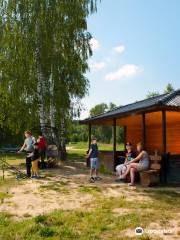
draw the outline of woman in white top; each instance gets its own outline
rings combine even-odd
[[[144,171],[148,169],[150,164],[149,157],[148,153],[144,150],[143,149],[142,143],[138,143],[137,146],[137,150],[139,153],[137,157],[127,163],[126,162],[127,168],[127,169],[125,173],[123,174],[123,178],[126,178],[127,174],[131,173],[130,174],[131,182],[130,181],[129,186],[134,186],[135,174],[137,172]]]

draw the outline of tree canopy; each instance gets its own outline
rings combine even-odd
[[[0,31],[1,35],[0,42],[1,46],[0,53],[0,101],[2,109],[0,116],[0,122],[1,126],[9,128],[16,133],[25,128],[32,128],[32,126],[40,126],[41,131],[48,136],[50,134],[54,142],[58,145],[60,150],[64,145],[64,140],[66,133],[66,129],[69,119],[75,114],[77,115],[80,109],[80,100],[88,92],[89,82],[85,75],[88,68],[87,60],[92,54],[90,43],[91,35],[87,30],[87,17],[92,13],[96,11],[96,0],[73,0],[70,5],[68,0],[52,1],[46,0],[26,1],[22,0],[12,1],[0,0]],[[50,129],[50,133],[46,130]],[[45,127],[50,125],[50,128]]]

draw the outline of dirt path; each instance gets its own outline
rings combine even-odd
[[[128,188],[126,184],[115,184],[115,176],[111,175],[102,175],[102,180],[97,182],[94,184],[89,183],[88,171],[86,167],[83,163],[73,163],[62,166],[57,169],[50,169],[42,172],[42,178],[39,180],[24,180],[19,183],[13,184],[8,187],[2,186],[0,188],[0,192],[5,192],[10,196],[1,200],[0,208],[0,212],[9,212],[17,221],[25,218],[37,216],[37,215],[51,212],[56,209],[70,210],[73,209],[84,209],[84,211],[90,211],[95,205],[96,194],[99,192],[104,199],[123,197],[131,202],[145,202],[150,204],[154,201],[148,194],[143,192],[141,187],[141,192],[134,188]],[[112,212],[116,215],[122,215],[132,211],[132,209],[126,208],[114,208]],[[173,225],[176,232],[180,231],[178,220],[174,220],[170,223]],[[131,236],[132,230],[128,230],[125,234]],[[163,238],[167,240],[172,238]],[[179,192],[179,189],[175,190]]]
[[[120,196],[124,194],[129,194],[123,187],[125,188],[126,184],[122,184],[120,186],[114,182],[115,176],[106,175],[102,176],[102,180],[97,182],[94,184],[89,183],[89,178],[87,169],[83,163],[72,163],[69,165],[63,166],[57,169],[52,169],[46,170],[41,174],[45,176],[38,180],[23,180],[21,184],[14,187],[9,187],[8,189],[4,189],[11,197],[4,199],[3,204],[0,205],[0,211],[3,212],[3,211],[8,212],[17,218],[21,219],[28,216],[34,216],[50,212],[56,209],[62,209],[66,210],[87,207],[92,202],[94,197],[89,188],[97,186],[97,192],[99,189],[106,198],[112,197],[116,197]],[[133,194],[131,194],[131,198],[133,198]],[[141,196],[136,196],[139,198]]]

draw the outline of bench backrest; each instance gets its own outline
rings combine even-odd
[[[150,169],[155,170],[160,170],[161,168],[161,166],[162,156],[156,155],[151,155],[149,156],[150,158]]]
[[[58,149],[56,145],[48,145],[46,152],[47,157],[57,157],[58,155]]]

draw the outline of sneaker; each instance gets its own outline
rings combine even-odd
[[[33,179],[37,177],[33,175],[32,177],[31,175],[31,179]]]
[[[96,182],[95,181],[94,177],[92,177],[88,180],[92,183]]]
[[[98,181],[102,179],[101,177],[97,176],[93,179],[96,181]]]

